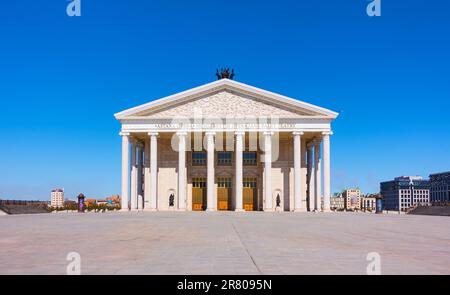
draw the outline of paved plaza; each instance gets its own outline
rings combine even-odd
[[[68,263],[66,257],[69,252],[78,252],[81,256],[81,274],[366,274],[368,252],[378,252],[381,256],[381,273],[386,274],[450,274],[450,217],[399,215],[395,214],[379,215],[360,213],[274,213],[252,212],[243,213],[225,212],[157,212],[153,213],[70,213],[0,216],[0,274],[65,274]]]

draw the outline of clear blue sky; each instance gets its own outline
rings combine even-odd
[[[226,64],[236,69],[236,80],[332,109],[341,113],[333,127],[335,134],[332,138],[332,191],[338,191],[347,186],[358,186],[365,192],[377,192],[380,182],[401,175],[421,175],[450,170],[450,33],[450,1],[409,0],[405,1],[382,0],[382,17],[369,18],[365,11],[368,0],[274,1],[251,0],[201,1],[168,1],[82,0],[82,16],[70,18],[65,14],[66,0],[23,0],[3,2],[0,9],[0,198],[48,199],[52,187],[66,188],[66,197],[72,198],[80,192],[99,198],[120,192],[120,166],[121,146],[118,134],[120,126],[113,116],[116,112],[170,94],[213,81],[216,67]]]

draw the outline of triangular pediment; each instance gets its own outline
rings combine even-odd
[[[220,118],[233,117],[252,117],[250,116],[266,117],[275,116],[288,118],[289,117],[293,118],[303,116],[311,116],[315,114],[300,110],[292,109],[264,102],[249,96],[227,90],[221,90],[189,101],[167,106],[161,108],[145,110],[134,115],[144,118],[151,118],[164,119],[173,118],[178,116],[191,118],[197,115],[201,112],[202,117]]]
[[[302,118],[307,117],[316,118],[320,117],[334,119],[338,114],[329,110],[290,98],[231,80],[224,79],[211,83],[177,94],[148,103],[122,112],[115,115],[117,119],[171,119],[177,117],[191,118],[197,116],[201,113],[202,117],[220,118],[235,117],[269,117],[276,116],[282,118]]]

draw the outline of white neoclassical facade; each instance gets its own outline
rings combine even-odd
[[[121,112],[114,115],[121,122],[122,152],[122,191],[121,200],[122,210],[168,210],[211,211],[222,210],[245,211],[330,211],[330,149],[331,123],[339,114],[330,110],[227,79],[221,79],[214,82],[157,100]]]

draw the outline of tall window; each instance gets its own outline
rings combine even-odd
[[[246,165],[256,165],[257,163],[257,153],[255,152],[244,152],[243,155],[243,164]]]
[[[192,165],[195,166],[202,166],[206,165],[206,162],[207,156],[206,152],[192,152]]]
[[[218,152],[217,155],[218,161],[218,165],[225,166],[231,165],[232,161],[232,153],[230,152]]]

